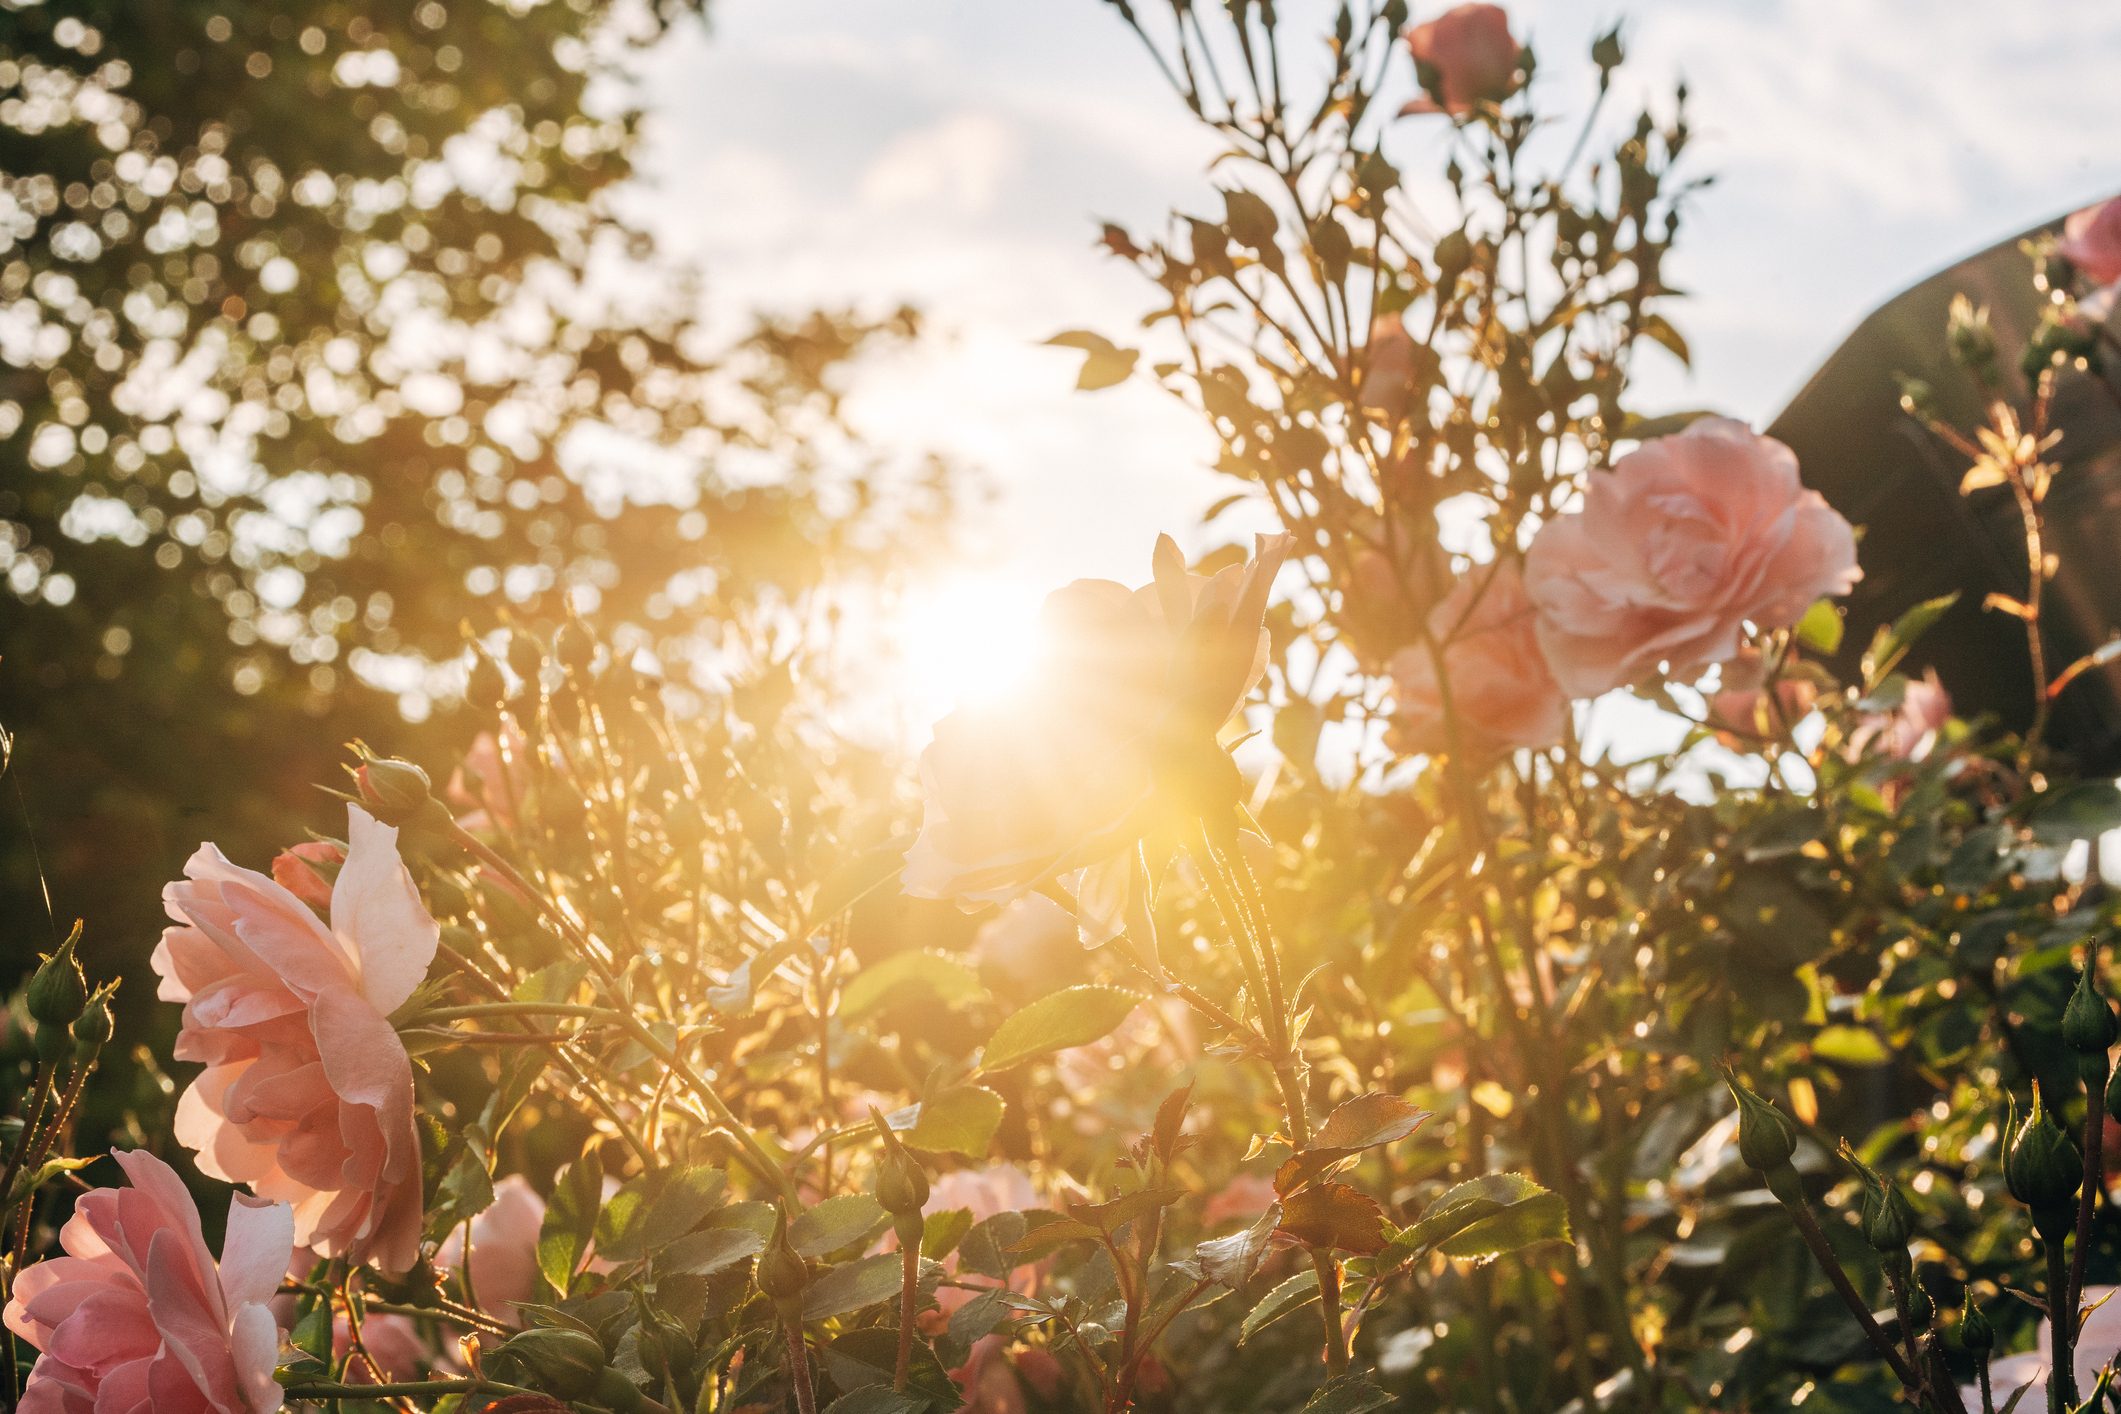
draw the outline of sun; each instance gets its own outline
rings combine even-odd
[[[909,586],[890,612],[884,636],[895,689],[919,732],[953,709],[995,701],[1022,685],[1036,667],[1042,648],[1041,609],[1045,593],[1040,587],[997,573],[960,572]]]

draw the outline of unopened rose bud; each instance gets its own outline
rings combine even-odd
[[[2071,1138],[2047,1110],[2036,1082],[2032,1110],[2021,1124],[2013,1111],[2005,1128],[2004,1174],[2010,1195],[2028,1208],[2042,1239],[2056,1242],[2070,1229],[2074,1218],[2074,1201],[2082,1182],[2082,1158]]]
[[[2088,957],[2063,1014],[2061,1030],[2064,1041],[2079,1057],[2080,1070],[2088,1083],[2096,1083],[2106,1066],[2108,1054],[2121,1032],[2114,1010],[2098,989],[2096,954]]]
[[[486,710],[498,710],[505,705],[508,694],[506,679],[501,670],[484,648],[475,646],[467,675],[465,699],[472,706]]]
[[[43,958],[28,987],[26,995],[27,1010],[41,1033],[47,1029],[63,1034],[82,1013],[88,1001],[88,990],[75,953],[82,928],[78,923],[57,949]]]
[[[1970,1287],[1965,1295],[1959,1334],[1960,1343],[1967,1352],[1979,1358],[1985,1358],[1994,1348],[1994,1333],[1991,1325],[1981,1308],[1973,1302]]]
[[[1454,286],[1457,279],[1470,265],[1472,257],[1471,243],[1463,230],[1452,230],[1437,240],[1433,253],[1438,271],[1438,287],[1447,292]]]
[[[758,1257],[754,1270],[754,1282],[758,1290],[774,1303],[783,1320],[793,1323],[800,1320],[804,1293],[810,1282],[809,1265],[788,1241],[788,1216],[783,1208],[778,1214],[774,1232],[767,1246]]]
[[[506,652],[509,666],[524,682],[535,685],[541,680],[544,663],[544,649],[535,637],[523,629],[518,628],[511,631]]]
[[[395,758],[368,758],[355,772],[356,783],[363,802],[380,821],[393,826],[404,825],[416,817],[432,800],[431,782],[425,771],[410,762]]]
[[[601,1341],[589,1333],[568,1327],[538,1327],[518,1333],[493,1351],[493,1360],[503,1365],[519,1367],[530,1382],[546,1392],[569,1401],[596,1393],[609,1361]]]
[[[1604,73],[1619,67],[1624,62],[1624,52],[1620,30],[1617,26],[1600,34],[1593,42],[1590,54],[1593,63]]]
[[[114,1017],[108,1000],[117,985],[113,983],[98,989],[89,999],[84,1010],[71,1026],[76,1063],[87,1064],[114,1035]]]
[[[1764,1173],[1789,1165],[1795,1150],[1796,1134],[1792,1122],[1769,1102],[1741,1084],[1733,1074],[1726,1080],[1739,1106],[1739,1146],[1741,1159],[1750,1169]]]
[[[1888,1178],[1867,1183],[1862,1205],[1861,1222],[1863,1234],[1873,1249],[1883,1253],[1904,1255],[1913,1230],[1912,1214],[1897,1184]]]

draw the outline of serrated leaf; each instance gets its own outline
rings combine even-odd
[[[1432,1202],[1417,1221],[1395,1236],[1377,1261],[1379,1271],[1388,1270],[1445,1242],[1486,1219],[1504,1214],[1521,1205],[1537,1204],[1555,1195],[1520,1173],[1490,1174],[1452,1187]]]
[[[632,1261],[646,1256],[696,1227],[722,1202],[727,1177],[720,1170],[703,1165],[687,1169],[661,1170],[633,1181],[619,1191],[601,1214],[596,1235],[600,1254],[614,1261]]]
[[[1310,1148],[1352,1150],[1392,1143],[1411,1135],[1431,1114],[1389,1093],[1373,1093],[1356,1097],[1337,1107],[1314,1136]]]
[[[874,1234],[889,1218],[875,1197],[863,1192],[828,1198],[798,1214],[790,1225],[789,1242],[798,1252],[809,1258],[821,1258],[862,1241]]]
[[[987,1043],[981,1063],[984,1071],[998,1072],[1054,1052],[1094,1042],[1113,1032],[1141,1000],[1137,994],[1108,986],[1084,985],[1066,988],[1031,1003],[1004,1020]]]
[[[556,1174],[553,1194],[547,1205],[538,1236],[537,1257],[539,1269],[553,1289],[565,1296],[588,1248],[602,1203],[603,1176],[601,1159],[594,1148]]]
[[[659,1278],[679,1275],[708,1276],[728,1269],[762,1252],[766,1240],[762,1235],[745,1227],[711,1227],[682,1236],[652,1253],[654,1269]]]
[[[1900,662],[1912,646],[1956,604],[1960,594],[1956,591],[1918,604],[1905,611],[1888,627],[1881,628],[1866,651],[1862,665],[1866,692],[1873,691]]]
[[[1205,1241],[1195,1247],[1195,1259],[1204,1277],[1235,1290],[1249,1283],[1270,1247],[1281,1216],[1280,1204],[1273,1204],[1250,1229],[1222,1238]]]
[[[1374,1411],[1391,1407],[1396,1403],[1394,1396],[1380,1388],[1365,1374],[1346,1374],[1329,1380],[1315,1392],[1302,1408],[1301,1414],[1369,1414]]]
[[[1364,1255],[1377,1253],[1386,1246],[1385,1220],[1382,1208],[1376,1201],[1348,1184],[1325,1182],[1301,1190],[1283,1199],[1279,1231],[1310,1247],[1351,1252]]]
[[[1025,1235],[1027,1224],[1023,1212],[1005,1212],[974,1224],[959,1244],[960,1269],[976,1274],[1001,1279],[1023,1263],[1009,1252]]]
[[[1239,1339],[1241,1345],[1271,1323],[1318,1300],[1318,1276],[1315,1269],[1306,1269],[1278,1285],[1248,1312],[1241,1323]]]
[[[835,1385],[852,1393],[874,1391],[889,1393],[896,1365],[896,1330],[891,1326],[877,1326],[843,1332],[821,1348],[822,1361]],[[955,1410],[963,1401],[951,1379],[925,1341],[915,1341],[909,1368],[909,1388],[902,1397],[914,1399],[916,1408],[938,1407]],[[878,1406],[887,1410],[896,1406]]]
[[[958,1208],[927,1214],[924,1220],[922,1239],[922,1254],[930,1259],[940,1261],[954,1251],[972,1226],[974,1220],[970,1209]]]
[[[815,1278],[804,1293],[803,1320],[813,1322],[847,1314],[898,1297],[902,1281],[902,1259],[896,1252],[877,1254],[827,1269]]]
[[[862,969],[849,979],[841,991],[839,1015],[843,1019],[856,1019],[903,995],[927,995],[947,1008],[979,996],[984,991],[975,972],[961,960],[939,952],[917,950],[896,953]]]
[[[1437,1245],[1437,1250],[1450,1257],[1482,1262],[1545,1242],[1570,1240],[1570,1230],[1565,1205],[1559,1194],[1543,1192],[1476,1221]]]
[[[1005,1103],[997,1093],[980,1086],[958,1086],[887,1116],[886,1122],[907,1146],[933,1153],[949,1153],[976,1160],[985,1158],[1005,1110]]]
[[[1845,624],[1841,613],[1831,600],[1823,598],[1814,602],[1800,619],[1794,631],[1799,642],[1818,653],[1830,656],[1838,651],[1843,640]]]

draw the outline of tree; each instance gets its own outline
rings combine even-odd
[[[922,521],[947,500],[931,467],[908,498],[879,494],[892,473],[837,418],[839,380],[868,347],[913,333],[912,316],[799,315],[717,343],[700,326],[696,281],[620,215],[613,195],[631,174],[640,116],[627,61],[672,24],[700,22],[698,0],[619,6],[596,0],[402,0],[262,6],[70,0],[0,7],[0,557],[13,600],[0,653],[0,718],[16,731],[27,816],[77,851],[49,861],[63,913],[85,910],[151,933],[154,890],[194,835],[169,812],[211,806],[218,823],[296,805],[343,738],[390,722],[390,700],[345,689],[355,680],[388,687],[415,716],[452,688],[462,629],[593,605],[644,644],[777,607],[830,571],[904,539],[874,531],[885,512]],[[2,861],[11,916],[41,907],[23,830],[10,830]]]

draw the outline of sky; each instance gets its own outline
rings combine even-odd
[[[864,378],[849,413],[887,445],[939,449],[979,470],[995,490],[968,537],[1010,575],[1042,589],[1087,574],[1143,581],[1159,529],[1197,550],[1222,539],[1199,515],[1233,484],[1208,473],[1209,438],[1180,405],[1146,381],[1091,395],[1073,391],[1079,356],[1040,343],[1063,328],[1096,328],[1124,341],[1150,302],[1135,272],[1092,248],[1099,218],[1153,231],[1171,207],[1205,208],[1211,147],[1109,6],[1094,0],[715,0],[711,33],[682,31],[648,56],[641,71],[650,118],[639,214],[708,272],[710,302],[724,310],[916,304],[933,332],[926,346]],[[1630,5],[1524,0],[1507,8],[1539,54],[1547,104],[1577,113],[1593,79],[1584,55],[1592,32],[1622,20],[1630,48],[1623,97],[1690,85],[1694,169],[1717,177],[1695,203],[1669,274],[1691,297],[1674,314],[1695,352],[1691,373],[1669,364],[1643,384],[1637,406],[1648,412],[1705,406],[1764,425],[1862,314],[1925,273],[2042,219],[2121,189],[2121,4],[2100,0],[1646,0]],[[1403,169],[1442,165],[1435,119],[1402,122],[1389,150]],[[1284,0],[1286,23],[1323,25],[1326,7]]]

